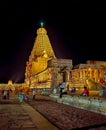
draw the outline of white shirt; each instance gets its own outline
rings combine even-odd
[[[33,93],[34,96],[36,94],[36,90],[34,88]]]
[[[60,86],[60,88],[65,88],[66,84],[64,81]]]

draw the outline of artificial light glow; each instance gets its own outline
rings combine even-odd
[[[41,27],[45,26],[44,25],[44,22],[40,22]]]

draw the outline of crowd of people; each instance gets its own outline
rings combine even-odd
[[[38,90],[35,88],[31,89],[16,89],[14,93],[18,95],[20,103],[21,102],[23,102],[23,100],[28,101],[30,101],[31,97],[33,101],[34,100],[36,99],[36,95]],[[59,84],[58,88],[59,89],[55,88],[51,91],[50,89],[50,93],[54,94],[58,93],[59,94],[59,98],[62,98],[64,94],[65,95],[70,93],[76,95],[77,93],[77,91],[75,87],[73,86],[71,87],[70,88],[68,83],[67,85],[65,81],[63,82],[60,84]],[[3,98],[1,99],[8,100],[10,99],[10,93],[12,93],[12,90],[10,89],[0,89],[0,96]],[[89,87],[86,85],[84,85],[82,92],[81,91],[80,96],[89,96]],[[100,91],[98,96],[102,97],[104,94],[105,88],[103,87],[101,87]],[[43,88],[42,91],[43,93]]]
[[[2,99],[7,100],[9,100],[10,96],[10,94],[12,91],[10,88],[8,89],[0,89],[0,97],[1,95]]]
[[[70,87],[69,88],[69,84],[68,86],[65,82],[62,82],[59,86],[59,93],[60,93],[59,97],[62,98],[63,95],[70,93],[72,96],[73,94],[76,95],[78,94],[79,96],[79,93],[76,92],[78,92],[74,86]],[[83,87],[82,91],[81,89],[80,92],[80,96],[84,96],[82,97],[86,96],[90,96],[90,92],[89,88],[87,84],[86,83]],[[101,97],[104,96],[106,91],[105,87],[100,87],[99,91],[98,89],[99,93],[100,94],[96,95]]]
[[[22,88],[19,93],[19,98],[20,102],[23,102],[23,100],[28,101],[30,101],[31,97],[33,98],[31,99],[35,100],[36,94],[36,89],[34,87],[30,92],[30,89],[29,89],[24,93],[22,90]],[[32,96],[30,95],[32,94]],[[31,94],[30,93],[31,91]]]
[[[36,89],[35,88],[33,89],[21,89],[23,88],[17,89],[16,87],[15,91],[13,91],[10,89],[9,88],[7,89],[3,88],[5,89],[1,88],[0,89],[0,98],[1,100],[5,100],[5,101],[10,99],[10,96],[13,95],[17,95],[21,104],[23,102],[23,100],[28,101],[30,101],[31,98],[31,96],[34,101],[35,99],[36,93]]]
[[[84,85],[82,90],[80,90],[80,93],[78,92],[75,87],[71,87],[70,90],[68,87],[67,92],[67,93],[70,92],[72,94],[77,95],[78,94],[79,95],[80,94],[80,96],[93,96],[91,95],[90,94],[89,86],[86,84]],[[105,97],[106,97],[106,87],[104,86],[100,86],[100,87],[97,91],[99,92],[94,96]],[[60,90],[60,96],[62,92]],[[63,91],[63,90],[62,89],[62,91]],[[64,94],[64,93],[63,92],[63,94]],[[61,96],[60,97],[61,99]]]
[[[69,91],[73,94],[76,94],[76,88],[74,87],[72,87],[70,91],[69,88],[68,84],[67,86],[65,82],[61,83],[63,84],[60,84],[59,88],[60,86],[60,96],[58,97],[62,98],[62,95],[69,93],[67,92]],[[79,95],[82,96],[89,96],[89,90],[87,86],[84,86],[84,88],[81,94]]]

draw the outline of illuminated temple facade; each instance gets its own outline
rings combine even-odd
[[[31,53],[29,57],[29,61],[26,62],[25,81],[26,86],[29,87],[48,88],[52,88],[58,86],[61,82],[65,81],[69,86],[69,87],[76,86],[76,88],[81,89],[85,83],[87,83],[90,89],[98,89],[97,85],[94,85],[98,83],[104,85],[105,85],[105,80],[106,72],[105,74],[106,66],[106,62],[94,61],[87,61],[87,63],[85,64],[81,64],[74,66],[73,67],[72,59],[60,59],[56,58],[54,51],[51,44],[50,40],[48,36],[47,31],[42,25],[41,27],[37,29],[37,35],[35,39],[34,45],[32,49]]]

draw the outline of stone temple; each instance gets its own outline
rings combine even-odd
[[[60,59],[56,58],[56,56],[52,47],[52,45],[48,36],[47,31],[43,26],[43,24],[41,24],[41,27],[37,29],[37,35],[35,39],[34,45],[32,49],[31,53],[29,57],[29,61],[26,62],[25,79],[25,84],[26,86],[32,88],[30,87],[45,88],[54,88],[58,87],[61,82],[65,81],[68,86],[69,84],[69,88],[71,88],[73,85],[79,90],[83,89],[83,86],[86,82],[88,85],[90,90],[93,91],[97,91],[102,86],[106,86],[106,62],[102,61],[93,61],[89,60],[84,64],[79,64],[75,66],[73,66],[72,59]]]
[[[33,48],[29,57],[29,61],[26,64],[25,81],[26,85],[32,87],[37,86],[39,88],[49,88],[58,86],[62,81],[67,79],[68,74],[66,74],[67,72],[67,70],[71,70],[73,66],[72,65],[72,60],[70,59],[57,59],[55,55],[54,51],[51,45],[50,40],[47,34],[47,30],[43,27],[41,26],[37,31],[37,35],[35,39],[35,42]]]

